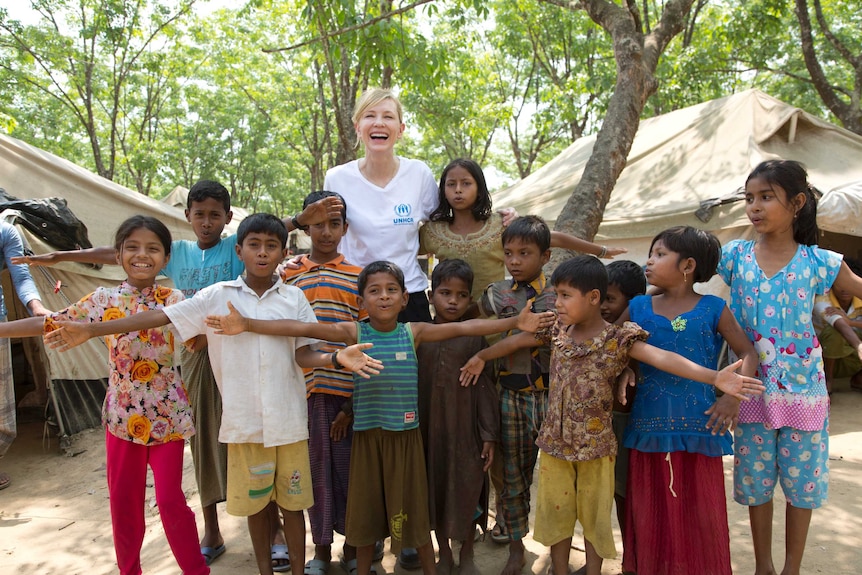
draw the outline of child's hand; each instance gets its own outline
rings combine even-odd
[[[486,362],[477,355],[472,356],[460,370],[459,381],[463,387],[467,387],[471,385],[475,385],[478,381],[479,377],[483,372]]]
[[[349,429],[352,424],[352,420],[353,418],[342,411],[340,411],[333,421],[330,428],[330,439],[335,442],[339,441],[345,438]]]
[[[554,324],[556,317],[555,312],[549,311],[538,313],[533,313],[529,306],[525,306],[518,315],[517,328],[522,331],[534,333],[543,328],[548,328]]]
[[[704,413],[711,416],[706,425],[706,429],[711,429],[712,435],[723,435],[729,431],[733,431],[738,421],[740,401],[732,396],[726,394],[721,397]]]
[[[344,206],[340,199],[334,196],[328,196],[310,204],[301,212],[302,226],[308,226],[334,219],[342,219],[342,213]]]
[[[235,335],[243,332],[247,330],[247,319],[238,312],[229,300],[227,304],[229,312],[228,314],[219,316],[215,315],[208,316],[205,321],[207,326],[215,330],[215,334],[226,335]]]
[[[483,442],[483,447],[481,457],[484,461],[483,472],[487,472],[490,468],[494,459],[494,442],[490,441]]]
[[[627,404],[627,388],[636,386],[636,376],[634,372],[630,367],[626,367],[617,377],[616,383],[617,391],[617,398],[620,404],[625,405]]]
[[[498,213],[502,216],[502,226],[506,227],[519,216],[515,208],[511,207],[498,209]]]
[[[860,361],[862,361],[862,342],[860,342],[857,346],[856,350],[857,352],[858,358],[859,356]]]
[[[627,248],[610,247],[606,247],[605,252],[604,259],[613,259],[615,256],[627,253]]]
[[[60,328],[43,335],[43,342],[48,347],[62,352],[77,346],[85,342],[92,337],[89,332],[88,324],[83,322],[57,321],[53,323]]]
[[[362,343],[352,345],[337,351],[336,360],[346,369],[359,375],[364,378],[368,379],[372,375],[378,375],[383,368],[382,362],[367,355],[361,351],[373,347],[373,343]]]
[[[742,400],[749,400],[752,396],[762,394],[765,388],[760,380],[756,378],[742,375],[735,373],[736,369],[741,367],[744,360],[740,359],[733,364],[729,365],[717,373],[715,379],[715,387],[721,390],[725,393]]]

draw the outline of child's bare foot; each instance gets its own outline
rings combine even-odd
[[[518,540],[516,541],[511,541],[509,547],[509,556],[507,562],[500,575],[519,575],[525,565],[525,549],[522,541]]]

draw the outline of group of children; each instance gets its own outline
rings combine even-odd
[[[775,573],[771,553],[772,493],[779,480],[788,499],[786,573],[798,573],[811,510],[826,501],[828,403],[819,348],[810,325],[814,295],[834,287],[862,297],[862,283],[834,253],[816,248],[815,201],[803,169],[793,162],[771,161],[758,166],[746,183],[746,209],[760,239],[720,247],[713,235],[691,228],[673,228],[655,237],[644,270],[656,293],[644,296],[643,267],[617,262],[607,268],[592,256],[578,256],[559,265],[548,282],[542,272],[553,240],[542,219],[526,215],[500,230],[501,257],[511,278],[487,284],[478,303],[478,313],[498,320],[467,320],[476,282],[469,265],[455,258],[441,262],[432,275],[433,324],[397,322],[408,296],[402,272],[390,262],[375,262],[360,269],[345,262],[336,249],[348,223],[347,208],[336,193],[310,195],[299,218],[311,224],[312,251],[296,268],[274,275],[286,254],[287,222],[259,213],[242,221],[233,247],[246,275],[202,288],[190,298],[154,283],[157,274],[169,265],[173,243],[160,222],[139,216],[122,224],[113,253],[129,277],[119,288],[101,289],[43,323],[37,318],[0,326],[1,336],[46,334],[48,344],[64,350],[97,335],[108,336],[111,370],[105,408],[108,474],[118,564],[122,573],[140,573],[145,465],[153,466],[164,529],[183,573],[206,573],[208,562],[198,549],[196,527],[181,492],[182,444],[202,422],[173,365],[174,329],[183,342],[205,334],[209,358],[224,408],[217,439],[227,445],[225,496],[229,513],[246,515],[260,573],[273,571],[271,500],[281,509],[290,561],[312,575],[326,573],[334,531],[345,534],[344,565],[352,574],[370,573],[378,540],[391,536],[393,549],[416,547],[425,573],[450,572],[455,563],[448,539],[461,540],[460,570],[467,574],[479,572],[472,557],[474,528],[489,512],[487,473],[494,459],[502,461],[501,514],[510,545],[504,575],[522,571],[534,467],[540,462],[534,539],[551,547],[552,572],[566,575],[575,521],[583,525],[589,575],[601,573],[602,559],[616,556],[610,521],[615,496],[624,539],[623,569],[639,573],[731,573],[721,456],[732,452],[729,430],[735,426],[734,498],[750,508],[757,574]],[[718,271],[731,288],[731,305],[692,289]],[[625,416],[629,378],[617,380],[632,358],[641,365],[631,413]],[[316,556],[305,563],[303,510],[308,508]],[[740,360],[715,372],[722,339]],[[219,226],[207,224],[195,229],[199,242]],[[429,531],[436,531],[440,558],[436,565]],[[505,336],[490,347],[482,336],[500,332]],[[619,462],[629,449],[628,480]],[[205,547],[224,550],[220,534]],[[486,362],[499,357],[497,378]],[[189,212],[201,201],[191,190]],[[476,197],[457,209],[470,211]]]

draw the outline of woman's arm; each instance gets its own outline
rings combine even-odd
[[[551,247],[556,248],[560,248],[594,255],[601,258],[613,259],[613,256],[627,253],[627,249],[623,248],[608,247],[603,245],[599,245],[562,232],[551,231]]]
[[[15,257],[12,261],[17,264],[24,264],[50,266],[60,262],[71,262],[97,264],[118,265],[116,250],[112,247],[106,246],[87,249],[49,252],[45,254]]]
[[[743,400],[748,400],[750,395],[760,395],[764,388],[763,384],[756,378],[735,373],[744,361],[740,360],[718,371],[697,364],[677,354],[637,340],[630,350],[630,357],[677,376],[716,386],[725,393]]]
[[[235,335],[246,331],[266,335],[301,337],[308,337],[333,342],[341,342],[349,344],[357,343],[356,325],[352,322],[324,323],[310,323],[297,320],[284,319],[272,320],[251,319],[244,316],[228,301],[229,314],[225,315],[211,315],[206,318],[206,325],[215,330],[215,334],[226,335]]]

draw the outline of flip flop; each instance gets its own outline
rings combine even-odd
[[[271,569],[275,572],[285,572],[291,569],[290,559],[287,546],[283,544],[273,544],[271,547],[271,560],[275,563]]]
[[[305,564],[303,573],[306,575],[326,575],[330,563],[319,559],[311,559]]]
[[[11,482],[11,480],[10,476],[6,473],[0,473],[0,490],[2,490],[10,486]]]
[[[496,523],[490,532],[491,540],[498,544],[507,544],[510,540],[504,526],[499,523]]]
[[[215,548],[206,546],[201,546],[201,554],[204,556],[206,565],[208,566],[212,564],[218,557],[225,553],[226,549],[225,545],[223,544]]]

